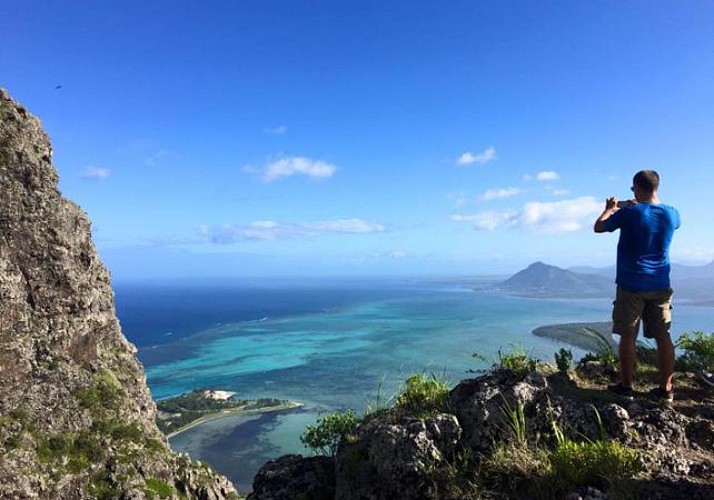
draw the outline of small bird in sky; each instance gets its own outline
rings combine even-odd
[[[53,88],[56,90],[61,89],[62,87],[62,85],[57,85]]]

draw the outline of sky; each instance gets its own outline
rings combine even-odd
[[[561,267],[614,265],[617,234],[594,234],[591,227],[608,196],[629,197],[632,175],[640,169],[656,169],[661,175],[660,198],[678,209],[683,220],[670,252],[675,263],[704,264],[714,260],[714,240],[707,203],[714,181],[714,1],[320,1],[46,1],[4,0],[0,28],[0,86],[40,118],[52,140],[62,193],[82,207],[91,218],[95,244],[116,280],[206,277],[345,275],[463,275],[510,274],[537,260]]]

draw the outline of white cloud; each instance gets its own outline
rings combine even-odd
[[[489,147],[481,153],[474,154],[470,152],[466,152],[461,155],[456,161],[457,165],[468,165],[476,163],[479,164],[484,164],[490,162],[496,158],[496,152],[494,147]]]
[[[520,228],[543,233],[556,233],[577,231],[590,226],[601,209],[601,203],[594,198],[589,196],[568,200],[564,200],[553,202],[531,202],[524,204],[520,211],[493,211],[470,215],[456,215],[451,217],[454,222],[464,222],[471,223],[475,229],[492,231],[502,227]]]
[[[334,174],[337,169],[335,165],[318,160],[314,160],[306,157],[287,157],[275,161],[269,164],[263,169],[261,178],[265,182],[271,182],[284,177],[289,177],[298,174],[306,176],[315,179],[329,178]],[[250,171],[255,169],[249,166],[244,168],[245,171]]]
[[[521,189],[516,187],[508,187],[510,188],[494,189],[487,190],[484,194],[479,197],[480,200],[485,201],[489,201],[499,199],[504,199],[512,197],[517,195],[521,193]]]
[[[367,233],[384,231],[384,226],[365,221],[361,219],[351,218],[353,219],[342,219],[338,220],[309,223],[302,224],[305,228],[321,232],[348,233]]]
[[[266,127],[263,132],[269,135],[284,135],[287,131],[287,127],[283,125],[279,125],[281,126],[273,127]]]
[[[472,224],[476,230],[482,230],[493,231],[500,227],[517,224],[518,212],[502,211],[491,211],[470,215],[454,215],[450,218],[455,222],[464,222]]]
[[[560,178],[558,173],[555,171],[550,170],[552,171],[543,171],[539,172],[536,176],[537,181],[552,181],[557,180]]]
[[[526,203],[521,211],[520,221],[523,226],[541,232],[566,232],[577,231],[593,224],[594,218],[601,210],[601,204],[593,197],[581,197],[576,199],[551,202],[534,202]]]
[[[335,220],[299,223],[283,223],[271,220],[259,220],[244,224],[226,225],[214,227],[203,225],[199,227],[199,233],[206,237],[214,243],[233,243],[238,241],[255,240],[273,240],[311,237],[326,234],[363,234],[381,232],[386,231],[383,225],[355,218]]]
[[[80,177],[88,179],[105,179],[109,177],[111,173],[110,169],[93,167],[87,167],[80,175]]]

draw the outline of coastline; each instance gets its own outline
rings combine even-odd
[[[168,440],[188,430],[201,425],[207,422],[230,416],[241,414],[247,415],[260,415],[266,413],[277,411],[300,409],[305,404],[295,401],[289,401],[278,405],[255,408],[248,408],[244,407],[223,409],[215,412],[209,413],[165,435]]]
[[[569,345],[589,351],[597,352],[602,347],[596,339],[584,333],[584,329],[591,329],[603,334],[603,338],[614,348],[617,348],[617,343],[613,340],[611,335],[612,327],[612,322],[608,321],[602,322],[577,322],[545,325],[537,327],[530,332],[535,336],[548,338],[562,342]]]

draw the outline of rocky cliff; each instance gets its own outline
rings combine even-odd
[[[414,500],[460,500],[494,498],[591,500],[613,498],[714,499],[714,407],[694,381],[682,379],[674,405],[664,405],[641,394],[633,400],[625,400],[604,390],[602,379],[607,376],[601,364],[589,362],[570,372],[557,372],[547,365],[530,372],[499,368],[479,378],[462,381],[449,393],[445,404],[415,412],[405,412],[397,406],[366,417],[353,434],[345,435],[334,457],[285,456],[266,463],[255,478],[251,500],[290,500],[300,498],[327,500],[397,499]]]
[[[193,498],[220,499],[236,496],[232,484],[206,467],[172,453],[154,422],[155,410],[135,348],[124,338],[116,317],[109,273],[102,263],[92,242],[89,219],[78,206],[62,197],[57,187],[58,175],[52,164],[52,146],[39,121],[0,89],[0,498],[74,499],[103,498]]]

